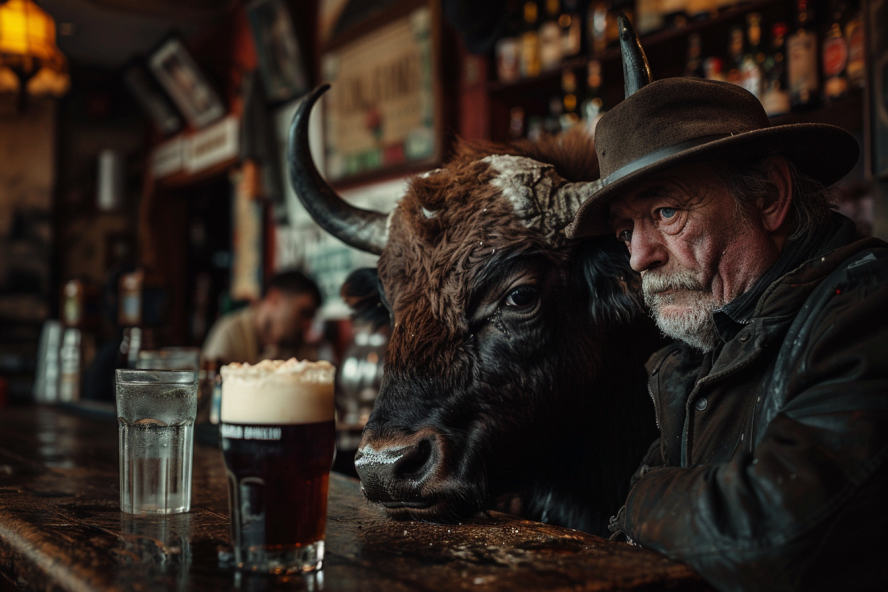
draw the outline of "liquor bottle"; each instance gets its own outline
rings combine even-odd
[[[686,0],[661,0],[661,11],[663,22],[665,27],[675,29],[683,27],[687,24],[688,19],[686,11]]]
[[[144,275],[143,271],[140,269],[131,273],[122,275],[119,280],[118,321],[121,326],[140,326],[142,322],[142,290]]]
[[[849,86],[855,88],[863,88],[865,83],[865,57],[863,13],[859,1],[853,2],[849,11],[850,17],[845,27],[845,34],[848,46],[848,58],[847,73]]]
[[[822,68],[824,83],[824,99],[829,102],[847,97],[848,89],[847,65],[848,61],[848,45],[844,31],[843,24],[845,9],[845,3],[841,0],[830,0],[831,16],[828,27],[825,33],[822,48]]]
[[[587,78],[585,95],[581,105],[582,115],[587,132],[590,136],[594,137],[595,129],[599,120],[604,113],[604,106],[602,86],[601,63],[597,60],[590,60],[587,65]]]
[[[738,25],[731,28],[729,34],[728,59],[726,79],[730,83],[743,86],[742,65],[744,53],[744,33],[742,28]]]
[[[569,58],[581,55],[583,47],[582,43],[583,37],[582,15],[579,4],[579,0],[563,0],[563,9],[558,18],[558,23],[561,30],[562,54],[564,58]]]
[[[510,111],[509,135],[511,139],[516,140],[524,137],[525,133],[525,112],[523,108],[519,106],[515,106]]]
[[[588,37],[590,41],[590,45],[591,53],[598,53],[606,49],[608,42],[607,34],[608,30],[608,17],[609,19],[608,3],[604,0],[592,0],[587,11],[587,21]]]
[[[495,47],[497,75],[499,80],[504,83],[516,82],[521,76],[521,40],[518,35],[521,27],[521,19],[517,13],[513,11],[509,16],[506,25],[506,35],[498,40]]]
[[[763,64],[766,57],[761,45],[761,14],[753,12],[747,15],[747,49],[742,60],[741,69],[742,86],[761,100],[763,87]]]
[[[659,30],[664,27],[661,6],[661,0],[637,0],[636,7],[636,29],[639,35],[645,35]]]
[[[117,354],[117,369],[129,368],[131,369],[136,368],[140,353],[144,348],[142,330],[140,327],[125,327],[123,331],[122,341]]]
[[[765,61],[764,68],[765,86],[761,100],[766,113],[770,117],[785,114],[790,111],[790,99],[786,84],[785,38],[789,27],[783,22],[773,24],[771,31],[772,40],[771,49]]]
[[[797,7],[796,28],[792,35],[787,39],[787,77],[793,111],[804,112],[820,105],[820,89],[818,76],[817,51],[818,45],[813,20],[813,14],[809,7],[808,0],[798,0]]]
[[[688,38],[688,46],[686,64],[685,70],[683,75],[687,77],[693,77],[702,78],[705,76],[701,56],[701,41],[699,33],[691,33]]]
[[[559,0],[546,0],[544,16],[539,29],[539,39],[540,65],[542,70],[550,70],[559,66],[562,58],[562,48],[561,29],[558,22],[560,4]]]
[[[84,290],[83,283],[78,280],[70,280],[65,285],[63,289],[62,320],[67,327],[78,327],[82,324],[84,317]]]
[[[64,331],[59,355],[60,365],[60,379],[58,393],[58,402],[70,402],[79,400],[81,392],[81,384],[83,364],[82,345],[82,334],[80,329],[75,327],[67,327]]]
[[[707,58],[704,62],[704,70],[705,78],[709,80],[714,80],[722,82],[726,82],[727,80],[723,70],[724,64],[722,58],[715,56]]]
[[[524,4],[523,9],[523,15],[521,39],[521,73],[522,77],[533,77],[539,75],[541,69],[540,60],[540,50],[539,35],[537,30],[538,10],[537,2],[529,1]]]
[[[576,74],[570,69],[565,69],[562,73],[562,81],[561,86],[562,92],[561,96],[562,102],[562,113],[560,116],[560,126],[562,131],[566,131],[578,123],[580,119],[578,111],[577,85]]]

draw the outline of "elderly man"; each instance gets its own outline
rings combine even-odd
[[[648,363],[649,385],[661,434],[637,471],[627,501],[610,526],[615,535],[689,563],[706,580],[721,590],[888,590],[888,244],[874,238],[856,242],[853,222],[829,210],[825,188],[845,175],[857,161],[859,149],[853,137],[837,127],[815,124],[771,126],[757,98],[737,86],[698,79],[666,79],[652,83],[627,81],[627,99],[601,118],[595,138],[603,185],[581,208],[569,232],[574,238],[611,233],[628,246],[632,268],[641,273],[644,297],[661,331],[678,342],[656,353]],[[624,57],[631,78],[633,62],[647,69],[643,55]]]

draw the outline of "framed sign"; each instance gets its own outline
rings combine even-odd
[[[431,166],[441,159],[441,136],[440,95],[436,72],[437,54],[432,11],[429,6],[422,6],[325,54],[322,63],[324,78],[332,85],[325,98],[326,174],[331,182],[351,181]]]
[[[177,37],[171,37],[160,45],[148,58],[149,67],[157,79],[176,104],[178,108],[192,126],[199,128],[221,117],[227,111],[221,100],[191,57],[181,39]]]
[[[180,130],[183,126],[184,122],[167,97],[141,61],[132,61],[124,70],[123,79],[125,84],[137,101],[145,114],[149,117],[157,130],[164,135],[170,135]]]
[[[291,16],[283,0],[255,0],[248,5],[247,10],[258,55],[260,68],[268,100],[272,102],[282,102],[309,91],[309,82],[302,54]]]

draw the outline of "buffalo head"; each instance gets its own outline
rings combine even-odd
[[[290,140],[290,176],[301,201],[322,227],[348,244],[380,255],[377,281],[366,282],[372,293],[359,295],[365,304],[386,312],[392,327],[381,390],[354,461],[367,499],[382,504],[392,516],[439,520],[456,519],[493,506],[509,494],[521,494],[528,514],[589,529],[601,529],[601,517],[557,518],[553,506],[563,507],[580,472],[594,471],[609,513],[616,510],[619,495],[609,480],[626,482],[646,443],[636,424],[651,419],[633,407],[627,414],[627,390],[639,390],[636,381],[616,376],[626,366],[627,324],[639,309],[634,289],[638,277],[629,269],[626,249],[613,238],[578,244],[567,239],[563,233],[580,204],[597,189],[597,162],[590,141],[579,137],[508,146],[462,145],[448,166],[414,178],[392,214],[364,211],[348,205],[320,178],[307,151],[307,118],[312,105],[326,88],[322,87],[305,98],[294,119]],[[632,457],[613,471],[581,460],[590,455],[616,465],[613,455]],[[629,434],[643,443],[627,451],[620,447]],[[582,503],[595,504],[595,494],[590,492]]]

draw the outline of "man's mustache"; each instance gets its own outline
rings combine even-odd
[[[706,291],[706,287],[691,273],[684,271],[654,273],[650,271],[646,271],[641,275],[642,283],[642,290],[645,296],[655,296],[663,292],[670,291]]]

